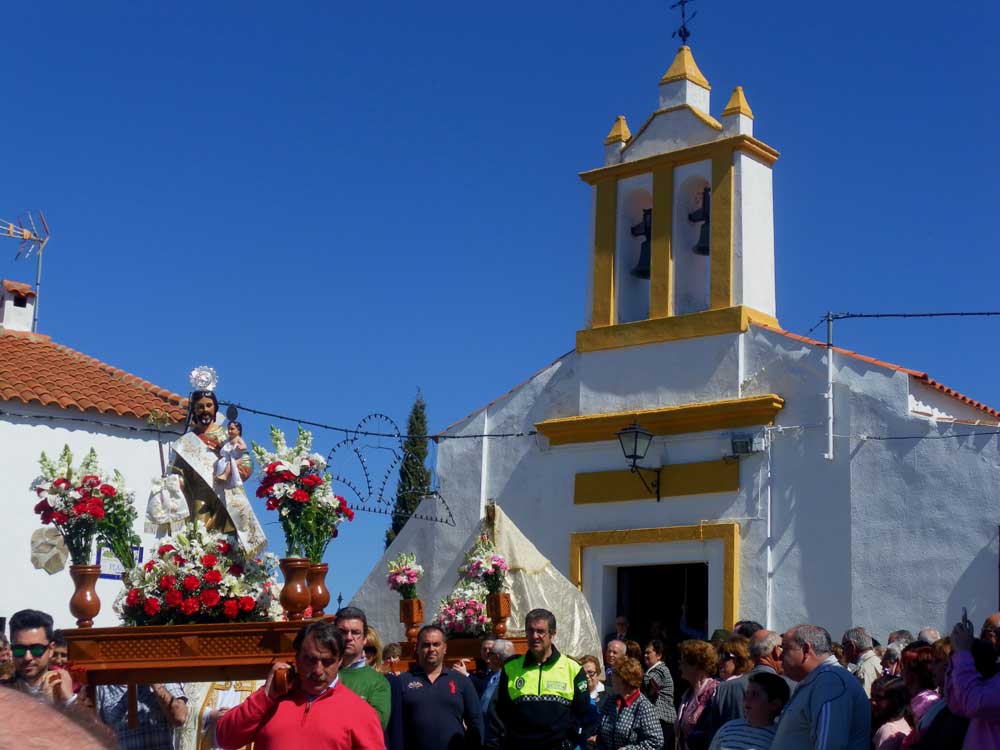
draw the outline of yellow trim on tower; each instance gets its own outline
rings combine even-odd
[[[731,160],[733,151],[743,151],[768,166],[774,165],[779,156],[779,152],[752,136],[740,134],[710,142],[644,158],[579,173],[579,177],[585,182],[593,185],[610,180],[618,180],[651,172],[658,168],[668,165],[674,166],[708,160],[714,160],[717,155],[728,154]]]
[[[605,140],[605,145],[611,145],[617,143],[626,142],[631,138],[631,134],[625,116],[619,115],[615,121]]]
[[[702,494],[733,492],[739,491],[739,461],[735,458],[724,458],[719,460],[661,466],[660,473],[661,498],[684,497]],[[576,473],[574,488],[574,504],[589,504],[656,499],[656,490],[649,491],[633,472],[626,470]]]
[[[650,283],[649,318],[664,318],[673,314],[673,288],[674,266],[672,250],[673,190],[673,167],[668,165],[653,171],[652,212],[652,221],[650,247]]]
[[[752,322],[766,325],[780,329],[778,322],[774,317],[745,306],[734,306],[727,308],[652,319],[580,330],[576,336],[576,350],[582,353],[708,336],[741,333],[746,331]]]
[[[643,428],[657,435],[686,434],[707,431],[772,424],[777,414],[784,407],[784,399],[774,393],[759,396],[711,402],[704,402],[631,411],[549,419],[535,424],[536,429],[547,438],[552,446],[616,440],[617,432],[635,422],[640,423]]]
[[[683,80],[688,80],[706,89],[711,89],[708,81],[698,67],[688,46],[684,45],[679,48],[671,65],[660,80],[660,85]]]
[[[723,117],[740,114],[752,119],[755,118],[745,96],[742,86],[736,86],[725,108],[721,113]]]
[[[582,562],[584,550],[591,547],[718,540],[723,542],[723,628],[732,629],[739,617],[740,564],[740,524],[735,522],[701,523],[696,526],[681,526],[584,532],[571,533],[570,541],[569,578],[578,589],[583,589]]]
[[[733,305],[734,274],[733,269],[733,240],[734,206],[733,196],[734,170],[732,154],[716,154],[712,161],[712,182],[710,224],[710,269],[709,276],[710,298],[709,307],[714,310],[728,308]]]
[[[596,186],[592,300],[592,319],[591,324],[594,329],[613,325],[615,321],[614,296],[614,276],[617,206],[617,182],[606,182]]]

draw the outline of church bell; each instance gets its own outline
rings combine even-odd
[[[643,237],[640,249],[640,256],[637,264],[631,272],[633,276],[644,279],[650,279],[650,250],[651,228],[651,209],[643,209],[642,221],[632,226],[630,231],[633,237]]]
[[[706,187],[703,191],[701,208],[689,213],[687,218],[692,222],[703,222],[700,231],[699,239],[693,249],[695,254],[706,256],[710,255],[710,219],[711,189]]]

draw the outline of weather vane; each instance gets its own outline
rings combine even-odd
[[[695,0],[679,0],[669,7],[673,10],[679,7],[681,12],[681,24],[679,28],[671,34],[672,38],[676,37],[680,38],[682,45],[687,45],[691,33],[687,27],[687,22],[693,19],[697,14],[697,10],[689,17],[686,16],[686,5]]]

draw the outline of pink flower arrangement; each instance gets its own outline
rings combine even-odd
[[[474,547],[466,555],[466,564],[458,570],[465,579],[481,581],[486,588],[488,593],[493,594],[501,593],[506,586],[506,575],[510,568],[504,557],[496,553],[493,544],[484,533],[479,539]]]
[[[462,635],[478,635],[485,631],[487,621],[485,605],[478,600],[458,595],[454,595],[450,598],[442,600],[434,622],[444,629],[446,633]]]
[[[416,585],[422,576],[424,571],[422,567],[416,563],[415,553],[402,553],[387,563],[388,571],[387,584],[391,590],[398,591],[403,599],[417,599]]]

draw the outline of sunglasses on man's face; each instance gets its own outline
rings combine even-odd
[[[49,644],[16,644],[11,646],[12,655],[16,658],[24,658],[29,651],[34,658],[40,658],[46,651],[49,647]]]

